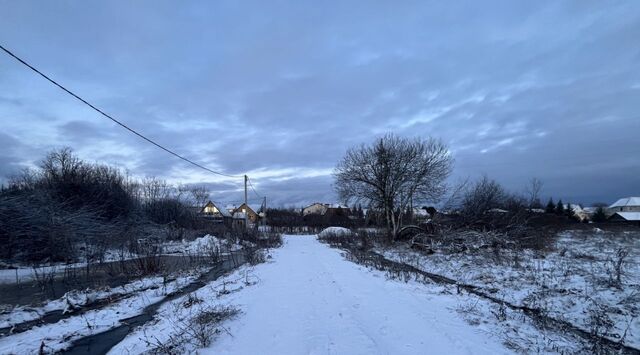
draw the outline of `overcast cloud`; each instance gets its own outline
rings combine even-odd
[[[331,187],[331,171],[346,149],[391,131],[404,136],[437,136],[449,144],[456,158],[455,178],[487,174],[519,192],[534,175],[544,181],[544,195],[587,204],[640,193],[640,1],[568,1],[368,2],[274,2],[210,1],[194,2],[124,1],[42,2],[1,0],[0,42],[46,73],[137,130],[202,164],[232,174],[249,173],[258,192],[277,205],[336,200]],[[241,201],[240,181],[228,181],[191,167],[144,142],[87,108],[0,52],[0,175],[7,175],[34,164],[50,149],[69,145],[84,159],[118,165],[139,176],[153,175],[177,182],[209,184],[214,190],[214,200]]]

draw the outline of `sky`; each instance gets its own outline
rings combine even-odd
[[[185,156],[212,169],[231,174],[249,174],[257,193],[249,192],[252,200],[266,195],[271,205],[296,206],[314,202],[338,202],[332,186],[332,170],[348,148],[370,142],[388,132],[407,137],[436,137],[448,144],[456,162],[451,182],[487,175],[519,193],[534,176],[543,182],[542,194],[576,203],[613,202],[619,197],[640,195],[640,7],[639,1],[216,1],[171,2],[167,1],[0,1],[0,44],[134,129]],[[214,200],[231,203],[243,200],[242,181],[213,175],[182,162],[122,129],[50,84],[5,54],[0,55],[0,176],[6,177],[38,163],[49,150],[70,146],[82,159],[119,166],[136,176],[154,176],[174,182],[209,186]]]

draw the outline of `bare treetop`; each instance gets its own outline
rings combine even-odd
[[[394,238],[399,230],[403,211],[413,202],[435,201],[443,195],[446,189],[445,181],[452,169],[453,160],[447,146],[440,141],[432,138],[422,139],[407,139],[390,134],[376,140],[373,144],[350,149],[336,167],[334,174],[336,191],[344,202],[355,201],[368,203],[372,207],[384,211],[391,233]]]

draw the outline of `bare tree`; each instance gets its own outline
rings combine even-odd
[[[446,190],[445,180],[452,171],[453,160],[447,146],[440,141],[432,138],[424,139],[407,139],[390,134],[376,140],[373,144],[350,149],[338,164],[334,172],[335,187],[341,199],[346,202],[353,201],[358,202],[362,201],[381,211],[384,215],[388,230],[392,239],[396,238],[401,227],[402,213],[410,204],[438,200]]]
[[[472,185],[464,197],[462,203],[461,213],[467,223],[471,223],[481,219],[491,209],[503,207],[507,196],[506,192],[500,184],[494,180],[490,179],[486,176],[482,176],[484,177]]]
[[[171,193],[171,186],[164,180],[153,177],[143,179],[141,186],[142,190],[142,195],[146,203],[152,203],[156,201],[162,200],[170,197]]]
[[[210,197],[210,193],[208,189],[204,186],[194,186],[189,189],[189,193],[191,198],[195,205],[195,206],[202,207],[209,201]]]
[[[543,208],[539,198],[539,195],[543,185],[542,181],[535,177],[530,180],[529,185],[525,186],[525,191],[528,197],[529,208]]]
[[[70,148],[66,147],[61,149],[50,152],[42,161],[40,165],[41,170],[44,181],[50,187],[54,187],[62,182],[75,181],[83,168],[84,168],[83,163],[73,152]]]
[[[441,210],[445,211],[454,209],[459,208],[461,204],[468,187],[469,183],[469,178],[465,178],[449,186],[449,191],[445,197],[443,197],[443,201],[441,205]]]

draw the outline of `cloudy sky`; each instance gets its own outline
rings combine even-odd
[[[249,174],[259,195],[267,195],[274,204],[301,204],[313,201],[334,201],[331,171],[348,147],[369,141],[387,132],[413,137],[439,137],[449,144],[457,162],[452,180],[486,174],[518,192],[534,176],[544,181],[543,195],[587,204],[640,193],[640,2],[636,1],[452,1],[338,1],[223,1],[179,2],[143,1],[83,1],[41,2],[0,0],[0,43],[123,122],[176,151],[211,168],[232,174]],[[4,54],[0,53],[0,173],[3,177],[36,163],[50,149],[68,145],[84,159],[122,166],[137,176],[156,176],[175,181],[210,185],[217,201],[241,201],[240,180],[220,178],[183,163],[148,144],[87,108]]]

